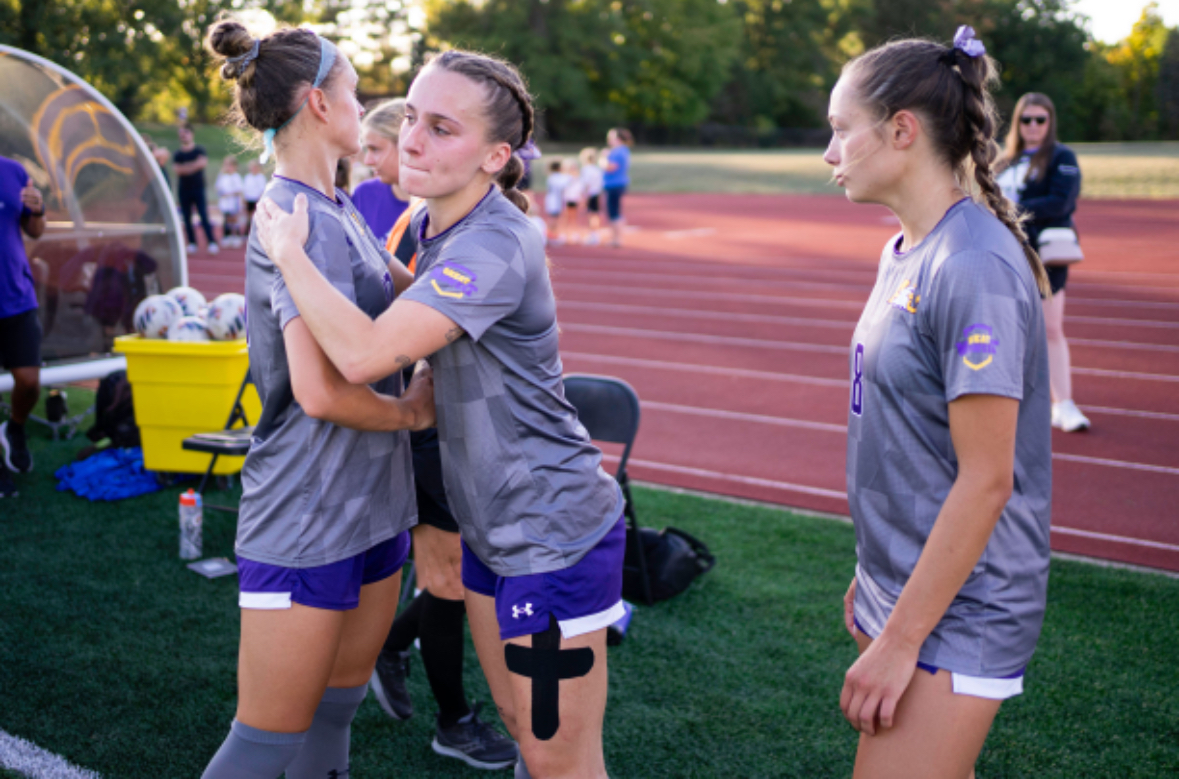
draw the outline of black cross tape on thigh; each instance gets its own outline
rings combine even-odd
[[[509,643],[505,647],[506,664],[509,671],[532,680],[532,731],[536,738],[542,741],[550,740],[557,732],[560,726],[559,709],[559,680],[579,678],[588,674],[594,663],[593,649],[586,647],[564,650],[560,649],[561,634],[556,618],[550,614],[550,627],[546,631],[532,634],[532,648]]]

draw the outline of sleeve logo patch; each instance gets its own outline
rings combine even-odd
[[[917,305],[920,300],[920,295],[916,294],[916,285],[908,280],[904,280],[890,299],[889,304],[899,309],[915,314],[917,311]]]
[[[1000,343],[990,326],[983,324],[973,324],[964,328],[962,340],[956,343],[957,352],[962,358],[965,365],[975,371],[982,369],[991,363],[996,352],[996,348]]]
[[[430,272],[432,288],[441,296],[457,299],[464,299],[473,295],[477,292],[476,282],[476,273],[453,261],[445,261],[433,267]]]
[[[1063,164],[1058,167],[1058,171],[1064,175],[1079,175],[1080,172],[1077,166]]]

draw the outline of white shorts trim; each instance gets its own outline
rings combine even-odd
[[[292,604],[290,592],[239,592],[239,607],[245,609],[272,610],[290,609]]]
[[[608,609],[598,613],[568,620],[557,620],[564,639],[569,639],[605,628],[617,621],[626,615],[626,609],[621,599],[616,604]]]
[[[953,693],[994,700],[1004,700],[1019,695],[1023,692],[1023,675],[1013,678],[996,678],[976,677],[952,672]]]

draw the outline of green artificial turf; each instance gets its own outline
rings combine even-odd
[[[84,444],[84,439],[55,443],[33,428],[34,474],[19,477],[22,495],[0,505],[0,728],[108,777],[197,778],[223,738],[234,711],[238,613],[235,577],[209,581],[187,570],[177,558],[177,488],[115,504],[94,504],[56,490],[50,474]],[[857,738],[837,709],[841,680],[856,651],[842,626],[841,598],[854,568],[854,540],[850,525],[781,511],[651,489],[634,491],[641,522],[658,528],[671,523],[705,539],[718,557],[717,567],[678,599],[637,611],[627,641],[610,652],[610,696],[605,735],[607,765],[616,777],[844,777],[850,774]],[[1052,563],[1048,617],[1040,647],[1028,670],[1026,694],[1004,705],[979,762],[978,777],[1159,777],[1179,774],[1179,706],[1174,697],[1179,639],[1179,580],[1059,560]],[[387,719],[371,697],[362,705],[353,729],[353,775],[357,777],[455,777],[481,774],[431,752],[433,703],[416,657],[409,685],[419,714],[404,724]],[[205,524],[205,555],[232,556],[233,517],[209,512]],[[490,701],[473,653],[468,651],[468,695]],[[71,405],[80,405],[84,393],[71,389]]]

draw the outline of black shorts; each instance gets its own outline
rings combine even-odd
[[[38,309],[34,308],[16,315],[0,319],[0,368],[8,370],[31,367],[41,367],[41,355],[42,327],[39,318]]]
[[[459,527],[449,510],[443,481],[439,447],[436,428],[411,433],[415,486],[418,508],[419,523],[432,526],[447,532],[459,533]]]
[[[1069,271],[1069,265],[1050,265],[1045,268],[1047,273],[1052,295],[1054,295],[1065,289]]]
[[[587,213],[597,214],[600,213],[600,195],[596,194],[588,197],[587,200]]]
[[[246,200],[245,203],[246,212],[251,215],[255,213],[258,201],[254,201]]]

